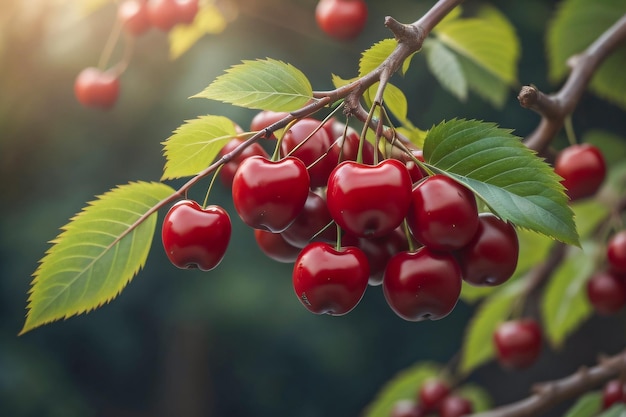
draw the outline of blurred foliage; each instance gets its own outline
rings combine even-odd
[[[166,35],[154,31],[139,39],[128,71],[123,75],[121,100],[111,112],[88,111],[77,104],[71,91],[75,75],[85,66],[96,65],[116,14],[111,4],[85,16],[78,0],[17,1],[0,0],[0,215],[0,415],[20,417],[233,416],[358,416],[382,385],[396,373],[420,360],[446,362],[458,351],[471,308],[462,303],[443,322],[405,323],[389,311],[379,287],[370,288],[361,305],[345,317],[317,317],[304,310],[291,289],[290,267],[267,260],[256,247],[252,232],[234,217],[233,242],[221,266],[210,273],[180,271],[170,265],[155,241],[145,269],[114,302],[92,313],[49,325],[18,338],[23,321],[30,275],[61,226],[88,201],[112,187],[133,180],[157,180],[163,173],[162,142],[184,121],[205,114],[222,114],[245,125],[255,113],[203,100],[188,100],[227,68],[243,60],[270,57],[288,62],[305,72],[317,90],[332,88],[331,72],[347,79],[357,74],[360,52],[390,35],[382,24],[385,14],[406,22],[417,19],[432,3],[409,0],[371,2],[367,31],[356,41],[340,45],[324,37],[313,24],[314,1],[238,0],[240,15],[219,35],[207,36],[176,61],[170,61]],[[522,136],[531,132],[538,116],[520,108],[512,94],[501,111],[470,95],[467,102],[460,103],[434,83],[424,60],[415,60],[406,76],[395,81],[408,97],[409,117],[421,129],[453,117],[475,118],[496,122]],[[488,388],[498,403],[524,396],[532,380],[594,362],[597,350],[611,351],[625,342],[616,331],[608,336],[601,330],[614,319],[591,320],[558,355],[548,350],[535,369],[519,375],[515,388],[497,382],[507,374],[488,365],[475,374],[475,380]],[[555,2],[536,0],[519,2],[493,1],[513,22],[522,40],[519,82],[535,84],[548,91],[557,87],[547,81],[543,35]],[[589,97],[581,104],[574,119],[577,130],[599,129],[625,136],[624,118],[616,109]],[[217,187],[211,198],[233,212],[226,189]],[[205,191],[201,185],[195,190],[201,199]]]

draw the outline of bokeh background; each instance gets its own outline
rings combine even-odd
[[[324,36],[314,24],[315,0],[230,1],[239,12],[222,34],[205,37],[180,59],[169,60],[166,35],[155,30],[138,40],[129,68],[123,76],[121,98],[113,110],[105,112],[82,108],[73,97],[74,76],[84,67],[96,65],[116,16],[113,3],[85,16],[79,0],[0,0],[0,317],[0,416],[29,417],[257,416],[337,417],[358,416],[384,383],[400,370],[425,359],[445,363],[458,352],[472,308],[461,303],[451,315],[440,322],[408,323],[396,317],[386,305],[380,288],[370,288],[359,306],[346,317],[316,317],[304,309],[294,295],[290,281],[291,267],[267,260],[254,243],[252,232],[233,214],[233,240],[221,267],[208,273],[177,270],[166,261],[157,235],[146,267],[113,302],[93,312],[39,328],[19,338],[32,273],[61,226],[95,196],[131,180],[159,180],[164,162],[161,144],[182,121],[204,114],[222,114],[246,127],[255,112],[188,97],[202,90],[223,70],[241,60],[270,57],[290,62],[308,75],[317,91],[331,88],[330,73],[347,78],[354,76],[361,50],[390,35],[381,23],[387,14],[407,23],[416,19],[434,2],[413,0],[369,1],[370,15],[366,32],[354,42],[337,43]],[[509,402],[526,395],[533,380],[558,377],[595,360],[595,352],[615,353],[624,343],[624,331],[606,331],[611,325],[623,330],[624,316],[607,319],[591,319],[559,353],[547,350],[534,368],[517,374],[505,373],[491,363],[470,377],[490,390],[496,403]],[[535,127],[539,117],[519,107],[513,90],[505,108],[497,110],[475,97],[461,104],[436,85],[422,58],[417,57],[405,79],[396,80],[409,97],[411,119],[422,129],[454,116],[494,121],[524,137]],[[493,1],[511,18],[522,40],[521,83],[533,83],[547,91],[555,89],[545,79],[544,29],[556,2],[536,0],[519,2]],[[587,95],[574,118],[578,130],[603,129],[626,136],[622,112]],[[227,190],[217,186],[210,198],[234,213]],[[203,196],[205,183],[194,191]]]

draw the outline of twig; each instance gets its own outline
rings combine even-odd
[[[525,142],[528,147],[542,154],[553,139],[563,127],[566,117],[574,111],[598,67],[626,38],[626,15],[624,15],[591,44],[584,52],[570,57],[567,63],[571,70],[570,74],[565,83],[557,93],[548,95],[542,92],[533,86],[523,86],[517,98],[522,106],[541,114],[541,120],[537,128],[526,138]]]

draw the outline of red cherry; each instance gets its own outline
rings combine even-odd
[[[620,273],[626,273],[626,230],[622,230],[611,237],[607,245],[607,259],[610,266],[611,270]]]
[[[401,224],[406,215],[410,203],[411,193],[411,179],[406,167],[398,160],[388,159],[374,166],[366,165],[351,161],[342,162],[333,170],[328,179],[327,196],[327,202],[330,213],[337,224],[348,233],[361,237],[379,237],[390,233]]]
[[[134,36],[138,36],[144,33],[150,29],[151,25],[147,9],[147,4],[145,0],[125,0],[119,4],[117,12],[118,12],[118,19],[121,21],[124,28],[128,33]]]
[[[250,124],[250,131],[260,131],[283,119],[289,115],[289,113],[283,112],[277,112],[265,110],[261,111],[254,116]],[[273,132],[268,139],[276,139],[276,138]]]
[[[459,417],[473,413],[473,406],[471,402],[467,399],[463,397],[455,395],[451,395],[442,400],[439,409],[439,417]]]
[[[164,218],[162,229],[162,243],[169,260],[180,269],[196,268],[205,271],[215,268],[222,260],[226,251],[231,235],[231,223],[229,215],[223,208],[213,205],[202,209],[199,204],[191,200],[182,200],[173,205]]]
[[[480,286],[492,286],[499,285],[507,281],[513,274],[517,266],[519,251],[519,244],[516,231],[513,225],[500,219],[491,213],[484,213],[479,215],[479,225],[476,233],[472,240],[457,253],[457,258],[461,267],[463,279],[470,284]]]
[[[357,159],[360,142],[360,135],[352,128],[348,127],[345,137],[342,129],[341,131],[332,144],[328,153],[327,158],[329,160],[333,167],[343,161],[356,161]],[[363,141],[362,158],[363,163],[367,165],[373,165],[375,161],[374,157],[377,152],[373,145],[367,141]]]
[[[404,162],[408,169],[414,184],[423,178],[427,177],[427,173],[420,168],[413,158],[408,155],[403,153],[398,159]],[[418,149],[410,151],[415,158],[422,162],[425,162],[423,155],[423,151]]]
[[[305,247],[296,260],[292,276],[295,293],[306,308],[316,314],[344,315],[353,309],[359,302],[363,296],[368,284],[369,268],[365,254],[359,249],[355,247],[344,247],[340,250],[336,250],[332,245],[322,242],[314,242]]]
[[[390,417],[422,417],[426,416],[426,412],[420,404],[415,401],[411,400],[400,400],[395,402],[390,413]]]
[[[165,32],[169,31],[179,22],[178,17],[178,11],[179,13],[178,5],[176,0],[150,0],[148,3],[148,15],[151,25]]]
[[[438,410],[441,403],[450,393],[450,388],[447,383],[446,383],[440,379],[429,379],[424,382],[418,391],[418,395],[420,403],[427,411],[433,411]]]
[[[336,165],[324,157],[331,145],[331,141],[324,129],[320,128],[320,121],[311,118],[307,118],[299,121],[292,126],[285,134],[281,144],[281,149],[284,156],[288,154],[303,161],[306,166],[309,167],[309,172],[312,188],[325,186],[327,182],[329,174]]]
[[[187,24],[191,24],[194,20],[198,12],[199,8],[199,0],[176,0],[177,23]]]
[[[324,241],[328,243],[336,242],[337,237],[336,228],[334,224],[329,225],[332,221],[325,199],[311,190],[309,194],[302,210],[291,225],[281,233],[287,242],[296,247],[303,248],[312,241]]]
[[[281,232],[291,225],[304,206],[309,192],[309,178],[306,167],[302,161],[293,157],[288,157],[278,161],[272,161],[260,156],[252,156],[242,162],[233,179],[232,194],[235,209],[243,221],[253,228],[266,230],[276,233]]]
[[[586,287],[588,299],[593,306],[596,312],[601,315],[611,315],[615,314],[623,308],[626,304],[626,282],[625,278],[610,271],[595,273],[589,280]]]
[[[294,247],[286,241],[280,233],[273,233],[265,230],[255,229],[254,231],[255,239],[259,247],[264,253],[265,255],[274,260],[281,263],[293,263],[296,259],[300,252],[300,248]]]
[[[449,251],[459,249],[468,244],[475,234],[478,228],[478,211],[474,195],[470,190],[445,175],[434,175],[421,182],[412,190],[411,205],[408,212],[407,219],[410,229],[415,238],[424,245],[437,250]]]
[[[563,178],[562,184],[566,188],[568,196],[572,201],[582,199],[594,195],[600,187],[606,175],[606,166],[604,158],[602,154],[598,148],[590,144],[579,144],[577,145],[572,145],[562,150],[557,156],[555,162],[554,169],[557,174]]]
[[[623,384],[619,379],[614,379],[607,382],[604,386],[602,392],[602,409],[605,410],[617,403],[626,403],[626,388]]]
[[[460,268],[452,255],[444,252],[436,252],[424,247],[415,252],[400,252],[391,258],[384,273],[383,284],[383,292],[388,304],[397,315],[408,321],[437,320],[447,316],[454,308],[460,295],[462,284]]]
[[[102,71],[94,67],[88,67],[81,71],[76,78],[74,86],[74,92],[77,99],[83,106],[96,108],[107,109],[111,108],[116,102],[118,98],[120,89],[120,84],[118,76],[114,73],[110,71]]]
[[[541,329],[535,320],[531,319],[522,319],[520,320],[513,320],[501,323],[496,329],[493,338],[499,363],[505,368],[512,369],[519,369],[526,368],[535,363],[541,351],[542,343],[542,334]]]
[[[368,13],[367,6],[364,0],[320,0],[316,6],[315,15],[318,26],[328,35],[339,40],[350,40],[355,38],[361,33],[365,26]]]
[[[249,157],[257,155],[269,158],[267,153],[259,143],[254,143],[247,147],[230,161],[222,166],[219,173],[220,180],[224,186],[231,188],[234,176],[238,168],[242,161]],[[219,157],[221,157],[232,151],[245,141],[240,138],[233,138],[219,151]]]

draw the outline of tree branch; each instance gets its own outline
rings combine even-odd
[[[598,364],[591,368],[582,368],[573,374],[560,379],[535,385],[533,389],[534,394],[525,399],[505,406],[498,407],[486,412],[472,414],[471,417],[516,417],[537,416],[556,405],[564,401],[580,395],[615,377],[626,370],[626,350],[614,356],[600,360]]]
[[[523,86],[518,97],[521,106],[533,110],[542,116],[541,120],[537,128],[526,138],[525,142],[528,147],[540,153],[544,152],[558,132],[562,129],[565,119],[573,112],[596,71],[601,64],[626,38],[626,15],[624,15],[591,44],[584,52],[570,57],[567,63],[571,70],[570,74],[565,83],[557,93],[549,95],[542,92],[533,86]]]

